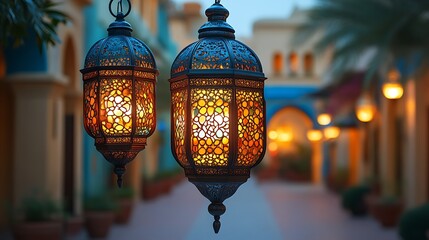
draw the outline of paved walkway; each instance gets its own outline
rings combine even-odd
[[[320,187],[305,185],[291,185],[283,183],[266,183],[259,185],[252,179],[240,187],[233,197],[225,201],[227,211],[221,218],[222,226],[219,234],[214,235],[212,227],[213,218],[207,211],[208,202],[191,183],[184,181],[170,194],[151,202],[144,202],[138,205],[129,224],[123,226],[115,225],[110,234],[108,239],[146,240],[199,240],[203,239],[236,240],[244,239],[251,240],[386,240],[399,240],[395,230],[385,230],[369,217],[357,219],[352,218],[341,209],[338,198]],[[69,240],[83,240],[88,238],[83,232],[80,236],[73,237]]]

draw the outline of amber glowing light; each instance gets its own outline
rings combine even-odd
[[[383,95],[388,99],[399,99],[403,96],[404,90],[402,85],[399,80],[400,80],[400,73],[395,69],[393,69],[389,71],[387,81],[383,84],[382,89]]]
[[[329,125],[331,122],[331,115],[327,113],[321,113],[323,114],[319,114],[317,118],[318,123],[323,126]]]
[[[357,101],[356,108],[356,115],[358,119],[362,122],[369,122],[374,118],[375,112],[375,106],[368,95],[364,95]]]
[[[330,126],[330,127],[325,128],[323,132],[324,137],[327,139],[335,139],[339,137],[340,133],[340,128],[334,126]]]
[[[307,131],[307,136],[308,140],[309,140],[313,142],[315,142],[319,141],[323,138],[323,134],[321,130],[313,129]]]

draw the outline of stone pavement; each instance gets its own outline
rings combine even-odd
[[[227,211],[221,218],[222,226],[218,235],[214,234],[212,227],[213,217],[206,211],[209,201],[204,198],[192,184],[186,181],[177,186],[171,194],[150,202],[142,202],[136,207],[130,224],[122,226],[115,225],[110,234],[108,239],[142,240],[204,240],[208,239],[229,240],[325,240],[399,240],[395,230],[385,230],[369,217],[356,219],[352,218],[341,209],[338,197],[327,192],[323,188],[309,185],[299,185],[280,183],[269,183],[257,184],[253,177],[239,188],[235,195],[225,201]],[[83,240],[88,239],[84,233],[69,240]]]

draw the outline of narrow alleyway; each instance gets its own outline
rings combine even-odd
[[[123,226],[115,225],[107,239],[147,240],[193,240],[208,239],[231,240],[243,239],[256,240],[360,240],[399,240],[395,229],[385,230],[369,217],[357,219],[351,217],[339,207],[339,198],[320,187],[309,185],[301,185],[280,183],[267,183],[259,184],[252,178],[241,187],[234,196],[226,201],[227,211],[221,218],[222,225],[219,235],[214,235],[212,227],[212,217],[207,211],[208,202],[191,183],[185,181],[175,188],[171,194],[150,202],[143,202],[137,207],[129,224]],[[69,240],[82,240],[87,239],[86,235],[84,233]]]

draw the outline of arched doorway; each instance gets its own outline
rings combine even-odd
[[[279,111],[273,116],[268,125],[268,139],[267,143],[268,149],[267,163],[269,167],[275,170],[280,178],[289,181],[299,181],[310,182],[312,179],[314,169],[313,168],[313,146],[306,136],[307,131],[313,128],[313,122],[307,114],[295,107],[285,107]]]
[[[65,87],[65,93],[64,97],[65,107],[63,122],[64,120],[64,153],[63,157],[64,161],[63,168],[63,191],[64,209],[67,213],[72,215],[79,214],[80,208],[79,194],[80,190],[81,163],[82,159],[81,152],[81,128],[82,97],[79,89],[78,78],[79,65],[76,58],[76,49],[72,37],[68,37],[65,42],[63,52],[63,59],[62,64],[63,74],[67,80],[67,84]]]
[[[2,200],[2,204],[8,203],[12,203],[12,183],[13,175],[12,177],[13,161],[13,131],[14,127],[13,96],[10,84],[5,80],[6,72],[6,61],[1,48],[0,51],[0,108],[3,116],[0,119],[0,168],[0,199]],[[0,208],[0,230],[5,227],[7,222],[5,209],[2,205]]]

